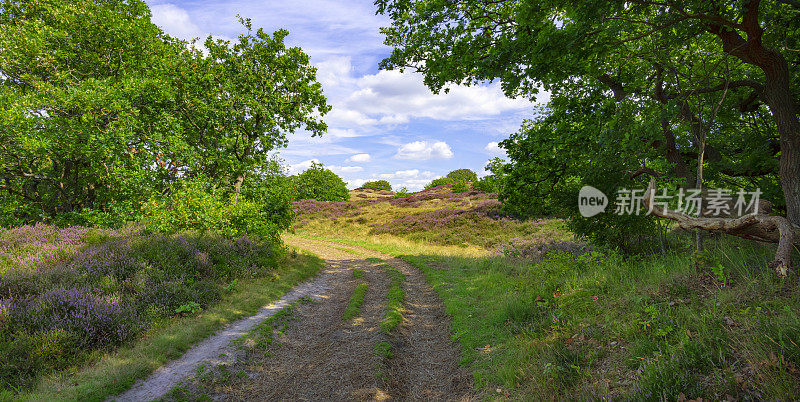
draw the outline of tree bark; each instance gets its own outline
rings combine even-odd
[[[786,276],[791,264],[791,254],[795,245],[800,239],[800,228],[791,224],[785,217],[768,215],[757,213],[736,218],[704,217],[695,217],[679,212],[662,209],[652,202],[656,193],[655,180],[651,179],[649,186],[643,197],[643,203],[653,215],[674,220],[683,228],[688,230],[697,229],[717,233],[723,233],[752,240],[774,243],[778,244],[774,259],[769,265],[781,276]]]
[[[738,58],[744,62],[760,68],[765,73],[765,81],[763,97],[774,118],[781,142],[780,177],[787,209],[787,218],[794,226],[800,226],[800,122],[797,115],[797,106],[791,94],[790,72],[786,59],[777,51],[763,45],[762,40],[763,31],[759,22],[759,10],[760,0],[751,0],[747,3],[746,10],[740,27],[748,35],[746,40],[735,31],[721,25],[710,25],[708,31],[721,38],[724,52]]]

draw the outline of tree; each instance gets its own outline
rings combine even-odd
[[[384,30],[389,45],[396,47],[390,57],[381,64],[385,68],[411,68],[423,72],[426,84],[437,92],[450,83],[471,84],[499,78],[508,95],[535,98],[540,86],[569,99],[568,87],[578,99],[595,98],[597,108],[615,108],[610,121],[593,132],[592,143],[617,137],[612,146],[618,149],[623,165],[639,164],[632,172],[659,173],[659,179],[685,186],[699,186],[706,155],[714,156],[714,149],[703,145],[706,141],[721,143],[734,158],[728,161],[734,178],[763,177],[773,173],[770,165],[723,141],[733,138],[735,142],[755,147],[755,153],[776,159],[789,227],[800,226],[800,123],[797,116],[798,70],[790,68],[800,61],[799,53],[794,51],[800,41],[800,8],[796,2],[751,0],[738,3],[658,1],[566,2],[556,1],[534,2],[498,1],[378,0],[379,12],[390,15],[393,25]],[[781,246],[773,264],[784,273],[790,259]],[[640,162],[655,154],[668,164],[660,171]],[[772,224],[754,223],[752,230],[765,234],[777,230]],[[758,122],[759,130],[742,129],[742,121]],[[792,231],[783,230],[786,242],[794,243]],[[708,220],[708,229],[717,224]]]
[[[132,209],[131,203],[158,178],[151,167],[166,145],[182,143],[171,133],[180,132],[180,125],[167,112],[172,95],[164,75],[166,60],[177,56],[177,50],[150,21],[149,9],[143,1],[55,1],[49,2],[27,1],[4,1],[0,7],[0,193],[1,202],[20,206],[11,212],[26,220],[34,220],[84,209]]]
[[[469,169],[458,169],[448,173],[446,177],[453,179],[455,181],[469,182],[473,182],[477,181],[477,174],[473,171]]]
[[[326,168],[321,164],[313,162],[311,166],[295,178],[296,195],[297,199],[314,199],[318,201],[349,201],[350,196],[345,183],[338,175]]]
[[[364,188],[368,188],[375,189],[379,190],[392,191],[392,187],[391,185],[388,181],[384,180],[379,180],[377,181],[368,181],[364,183],[361,187]]]
[[[288,33],[282,29],[270,36],[260,29],[253,31],[249,20],[241,19],[248,31],[233,42],[206,39],[206,54],[166,35],[150,21],[150,12],[144,1],[62,1],[0,0],[0,195],[0,223],[8,224],[54,219],[94,210],[134,217],[140,206],[152,193],[169,191],[173,184],[189,179],[209,184],[208,191],[238,194],[248,175],[255,174],[267,163],[269,150],[286,145],[286,134],[301,129],[320,136],[327,128],[320,118],[330,110],[308,56],[299,48],[283,44]]]
[[[254,32],[250,20],[239,18],[247,31],[234,43],[224,40],[215,40],[210,36],[205,40],[206,55],[196,49],[185,52],[183,62],[175,79],[180,96],[177,107],[183,120],[189,145],[196,151],[196,160],[181,162],[188,165],[189,175],[200,173],[233,185],[237,194],[247,173],[267,160],[269,151],[287,144],[287,134],[302,128],[317,137],[326,131],[327,125],[319,119],[330,110],[322,91],[321,84],[316,81],[316,69],[310,65],[309,56],[298,47],[286,48],[284,41],[289,32],[282,30],[276,31],[271,37],[260,28]]]
[[[455,182],[455,180],[449,177],[441,177],[443,178],[439,178],[432,180],[432,182],[428,184],[423,188],[428,189],[444,185],[451,184]]]

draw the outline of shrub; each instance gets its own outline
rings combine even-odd
[[[494,175],[489,175],[481,178],[471,186],[475,189],[488,193],[498,193],[500,190],[501,180],[498,176]]]
[[[143,205],[144,218],[143,223],[148,232],[161,233],[176,233],[187,230],[195,230],[201,233],[213,233],[229,238],[233,238],[245,235],[252,235],[277,241],[278,234],[289,227],[294,216],[292,211],[289,194],[283,190],[272,192],[268,191],[258,199],[248,200],[245,196],[223,195],[221,191],[215,189],[207,190],[207,186],[200,182],[187,182],[179,185],[167,194],[154,196]]]
[[[242,237],[230,239],[219,236],[191,234],[185,235],[147,234],[133,228],[118,230],[76,227],[64,228],[39,224],[0,232],[0,260],[7,258],[7,265],[0,265],[0,356],[0,390],[27,387],[41,374],[54,369],[62,369],[80,362],[80,357],[96,350],[109,350],[130,341],[155,321],[173,316],[183,305],[188,312],[204,309],[220,299],[223,293],[231,289],[237,278],[254,278],[269,275],[276,262],[276,248],[274,243]],[[31,259],[19,258],[32,250],[43,251]]]
[[[469,190],[468,186],[465,182],[461,181],[458,181],[452,185],[451,190],[454,193],[460,193],[465,192]]]
[[[409,197],[413,194],[406,188],[408,187],[402,187],[395,193],[394,197],[397,198],[404,198]]]
[[[380,180],[376,181],[369,181],[365,183],[360,187],[365,188],[376,189],[379,190],[392,191],[392,187],[390,183],[388,181],[384,180]]]
[[[430,183],[423,188],[428,189],[444,185],[451,184],[455,182],[455,180],[449,177],[444,177],[436,179],[435,179]]]
[[[318,201],[349,201],[349,192],[346,187],[346,183],[337,175],[333,172],[324,168],[322,164],[312,163],[311,167],[299,175],[295,180],[295,186],[298,200],[309,199],[314,199]]]
[[[446,177],[451,179],[456,182],[473,182],[477,181],[477,174],[473,171],[469,169],[458,169],[448,173]]]

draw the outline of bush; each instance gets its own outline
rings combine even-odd
[[[434,179],[434,180],[423,188],[428,189],[440,186],[454,183],[456,181],[453,179],[448,177],[444,177],[442,178]]]
[[[365,183],[360,187],[365,188],[380,190],[391,191],[392,191],[392,187],[390,183],[388,181],[384,180],[380,180],[376,181],[369,181]]]
[[[472,188],[478,190],[488,193],[496,193],[500,192],[501,179],[495,175],[489,175],[479,179],[479,180],[472,185]]]
[[[249,200],[243,195],[224,195],[217,189],[208,190],[203,182],[187,182],[177,186],[169,193],[153,197],[144,204],[142,208],[145,217],[142,222],[147,230],[154,233],[176,233],[187,230],[194,230],[204,233],[212,233],[231,238],[247,235],[252,235],[277,241],[279,233],[289,227],[294,217],[291,206],[291,197],[286,189],[281,188],[276,190],[268,188],[257,198]]]
[[[270,275],[282,250],[269,241],[192,234],[184,235],[146,234],[131,227],[119,230],[72,227],[64,229],[38,224],[34,226],[0,231],[0,246],[9,259],[8,263],[0,264],[0,356],[0,391],[28,387],[40,374],[76,365],[82,357],[98,350],[111,350],[132,340],[156,321],[173,316],[183,306],[205,309],[220,299],[238,278],[258,278]],[[57,250],[27,261],[13,262],[33,249]]]
[[[394,198],[406,198],[411,196],[413,194],[406,188],[408,187],[402,187],[395,193]]]
[[[446,177],[451,179],[456,182],[460,181],[465,182],[473,182],[477,181],[477,174],[473,171],[469,169],[458,169],[448,173]]]
[[[460,193],[468,191],[469,189],[468,185],[464,182],[463,181],[459,181],[455,183],[454,183],[451,188],[451,192],[456,193]]]
[[[349,201],[349,192],[346,187],[346,183],[337,175],[331,171],[324,168],[322,164],[312,163],[311,167],[299,175],[295,180],[295,186],[297,193],[296,200],[310,199],[314,199],[318,201]]]

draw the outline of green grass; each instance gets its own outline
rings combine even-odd
[[[277,299],[294,285],[315,274],[324,266],[324,262],[315,256],[305,253],[288,253],[276,268],[273,277],[240,281],[236,290],[225,296],[222,301],[193,317],[167,319],[150,328],[139,341],[98,358],[96,363],[67,372],[62,372],[43,379],[33,392],[17,395],[0,395],[0,399],[29,400],[66,400],[99,401],[128,389],[136,380],[143,378],[169,361],[180,356],[194,344],[204,339],[228,323],[240,318],[253,314],[261,307]]]
[[[382,341],[375,345],[373,349],[376,356],[386,359],[390,359],[392,356],[392,345],[386,341]]]
[[[360,279],[364,277],[364,271],[360,269],[354,269],[353,272],[353,277],[357,279]]]
[[[294,319],[294,312],[297,305],[310,302],[310,298],[304,297],[283,308],[268,318],[251,329],[247,335],[237,340],[236,344],[242,344],[248,340],[252,340],[258,349],[265,350],[272,345],[276,331],[281,335],[288,323]]]
[[[343,238],[333,239],[398,256],[423,271],[428,281],[440,295],[452,320],[453,337],[463,346],[463,362],[473,369],[476,386],[491,393],[498,388],[517,399],[574,397],[592,399],[605,396],[640,399],[676,398],[681,393],[690,398],[720,399],[728,395],[738,398],[792,399],[800,393],[800,292],[797,274],[781,279],[767,265],[775,248],[733,238],[708,240],[702,256],[679,250],[663,255],[625,257],[609,252],[578,256],[556,254],[538,263],[483,255],[459,254],[451,248],[411,247],[405,242],[381,237],[379,243]]]
[[[391,282],[387,294],[387,302],[386,311],[383,319],[380,324],[381,330],[385,333],[391,333],[403,320],[402,314],[405,295],[402,287],[405,277],[400,271],[390,265],[384,263],[380,266],[388,273]]]
[[[361,314],[361,306],[363,302],[365,295],[368,289],[368,284],[365,282],[361,282],[356,286],[343,315],[343,320],[347,321],[352,319],[357,316]]]

